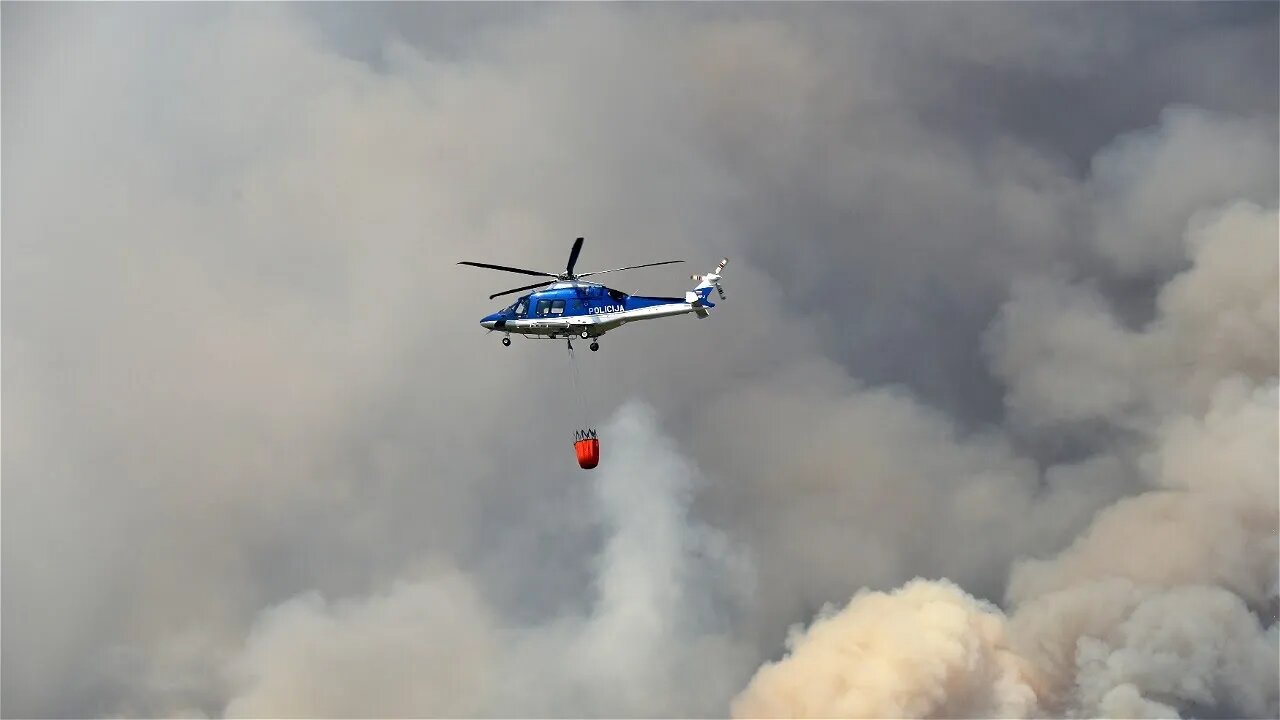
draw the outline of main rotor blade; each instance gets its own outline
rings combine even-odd
[[[571,278],[573,277],[573,270],[584,242],[584,237],[578,237],[575,241],[570,254],[566,269],[567,276]]]
[[[625,270],[679,263],[683,263],[683,260],[673,260],[669,261],[665,261],[638,265],[591,272],[580,274],[576,276],[580,278],[595,275]]]
[[[490,295],[489,298],[492,299],[505,295],[526,290],[542,287],[556,282],[556,280],[552,280],[512,289]]]
[[[557,275],[544,272],[493,264],[467,261],[461,261],[456,264],[497,270],[528,275],[535,276],[557,278]]]

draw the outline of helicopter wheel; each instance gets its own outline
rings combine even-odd
[[[508,337],[504,337],[503,339],[502,337],[502,342],[503,346],[510,346],[511,344],[511,339]]]
[[[584,330],[579,333],[579,336],[584,340],[589,339],[590,335],[589,331]]]
[[[591,351],[598,351],[600,345],[596,342],[592,342],[589,347]]]

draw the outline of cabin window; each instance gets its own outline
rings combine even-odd
[[[563,314],[565,307],[565,300],[556,300],[552,303],[550,311],[552,315],[558,315]]]
[[[550,300],[539,300],[536,306],[536,315],[540,317],[547,315],[551,302]]]
[[[514,313],[517,318],[524,318],[527,308],[526,300],[522,299],[516,304],[515,308]]]

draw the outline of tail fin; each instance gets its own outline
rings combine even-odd
[[[712,272],[701,275],[692,275],[691,279],[700,281],[694,289],[686,294],[687,301],[694,305],[696,314],[700,318],[707,317],[707,312],[704,308],[710,308],[716,305],[708,300],[713,287],[717,292],[720,299],[724,301],[726,297],[720,283],[723,271],[728,262],[728,258],[723,258]]]

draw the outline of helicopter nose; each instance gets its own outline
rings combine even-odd
[[[495,313],[484,317],[479,323],[488,330],[501,329],[505,324],[500,313]]]

